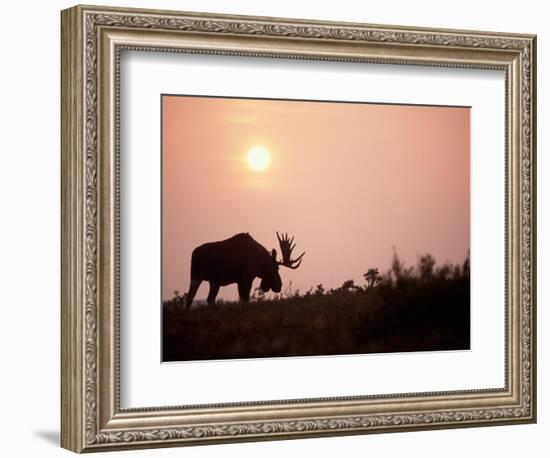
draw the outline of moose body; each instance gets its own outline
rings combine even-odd
[[[296,268],[301,261],[301,257],[293,261],[289,259],[291,250],[287,250],[285,243],[291,248],[288,238],[278,239],[289,253],[286,259],[283,250],[283,262],[277,262],[276,257],[276,251],[272,249],[271,253],[247,233],[242,233],[222,241],[206,243],[193,250],[191,260],[191,281],[186,300],[186,308],[190,307],[200,285],[203,281],[209,281],[210,289],[207,300],[208,304],[214,304],[220,287],[237,283],[240,301],[248,301],[254,278],[261,278],[260,288],[265,292],[271,290],[277,293],[281,291],[282,283],[279,271],[279,265]]]

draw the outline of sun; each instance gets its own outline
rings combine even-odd
[[[250,169],[254,170],[259,172],[264,171],[268,168],[271,162],[271,155],[268,149],[262,146],[254,146],[249,149],[247,156],[247,163]]]

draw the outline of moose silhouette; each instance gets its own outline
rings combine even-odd
[[[270,252],[247,233],[241,233],[222,241],[212,242],[201,245],[193,250],[191,260],[191,278],[189,290],[186,297],[186,308],[190,307],[202,281],[208,281],[210,286],[207,301],[209,305],[214,305],[220,287],[237,283],[240,301],[248,302],[253,281],[258,276],[261,280],[260,288],[265,292],[271,290],[277,293],[281,291],[282,281],[279,272],[279,265],[295,270],[300,266],[305,252],[295,259],[291,259],[292,252],[295,247],[294,237],[289,238],[287,233],[281,236],[276,232],[282,255],[282,261],[277,261],[277,253],[275,249]]]

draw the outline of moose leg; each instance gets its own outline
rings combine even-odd
[[[252,280],[245,280],[238,283],[238,287],[239,297],[241,302],[247,302],[249,301],[251,286],[252,288]]]
[[[216,297],[219,291],[220,287],[220,285],[212,282],[210,282],[210,288],[209,293],[207,299],[208,304],[210,305],[214,305],[215,303]]]
[[[186,309],[189,309],[193,301],[199,287],[202,281],[196,279],[192,279],[190,285],[189,290],[186,297]]]

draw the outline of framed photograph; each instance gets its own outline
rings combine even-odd
[[[162,94],[162,362],[273,357],[343,355],[417,351],[470,350],[470,107],[281,99],[235,98]],[[447,263],[438,266],[433,250]],[[415,221],[406,231],[399,222]],[[273,243],[267,250],[258,240]],[[407,264],[397,249],[406,251]],[[418,249],[427,251],[416,260]],[[208,292],[200,286],[204,282],[209,284]]]
[[[536,422],[536,219],[535,190],[536,36],[530,35],[84,6],[62,11],[62,447],[78,452]]]

